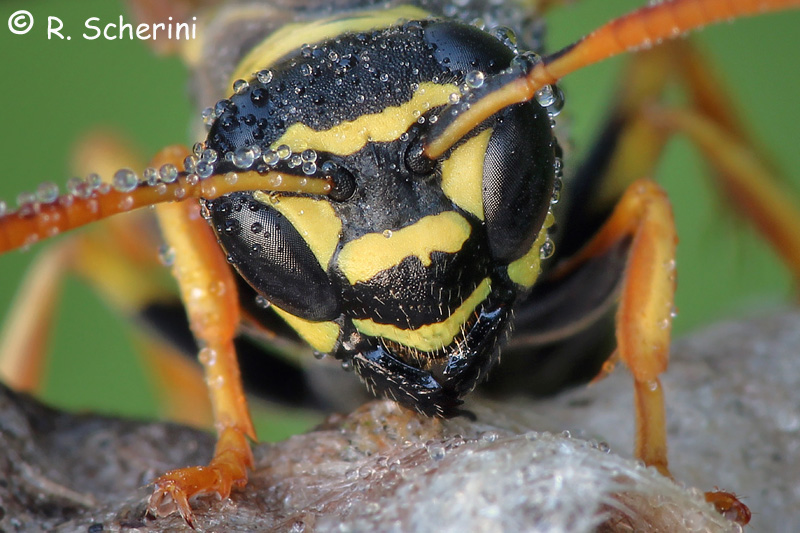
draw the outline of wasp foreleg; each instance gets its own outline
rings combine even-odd
[[[159,205],[157,212],[165,239],[175,252],[173,269],[189,318],[190,327],[200,346],[200,360],[203,365],[211,398],[218,441],[214,456],[207,467],[190,467],[171,471],[157,479],[148,507],[151,514],[161,516],[178,511],[190,525],[194,519],[188,499],[200,494],[216,494],[226,499],[232,487],[247,484],[247,470],[253,460],[247,438],[255,439],[255,435],[245,399],[233,342],[239,323],[238,297],[233,275],[210,228],[200,215],[199,205],[192,202]],[[174,152],[168,157],[181,159],[186,155]]]

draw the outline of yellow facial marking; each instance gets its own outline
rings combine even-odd
[[[485,278],[480,284],[464,302],[454,311],[452,315],[442,322],[426,325],[414,330],[402,329],[393,325],[379,324],[369,319],[354,319],[353,323],[358,330],[367,335],[385,338],[410,347],[426,352],[432,352],[443,348],[452,342],[472,313],[474,313],[482,301],[486,299],[491,290],[491,284],[489,278]]]
[[[344,245],[338,257],[339,266],[351,284],[367,281],[380,272],[395,266],[407,257],[416,256],[425,267],[431,265],[431,254],[435,252],[454,253],[458,251],[469,237],[471,228],[468,222],[460,215],[450,210],[436,215],[427,216],[408,226],[398,230],[367,234]]]
[[[272,201],[269,195],[261,191],[257,191],[252,195],[256,200],[273,208],[285,216],[306,242],[323,269],[327,271],[330,260],[338,245],[341,234],[342,224],[328,201],[302,197],[280,197],[278,201]]]
[[[299,49],[305,44],[312,45],[346,33],[355,33],[387,28],[398,24],[403,20],[421,20],[431,16],[427,11],[411,6],[400,6],[382,11],[368,11],[345,14],[334,18],[288,24],[277,30],[250,52],[242,61],[230,79],[231,84],[238,79],[250,79],[256,71],[268,68],[283,57]]]
[[[447,104],[451,95],[459,90],[453,84],[441,85],[430,82],[423,82],[410,100],[398,106],[388,107],[378,113],[363,115],[352,121],[341,123],[325,131],[317,131],[299,122],[292,124],[280,138],[272,144],[272,150],[281,145],[288,145],[296,154],[308,149],[323,151],[343,156],[353,154],[362,148],[369,142],[388,142],[396,140],[416,122],[421,114],[433,108]]]
[[[489,141],[493,130],[487,129],[458,147],[442,165],[442,189],[446,196],[461,208],[484,221],[483,195],[482,193],[484,161]]]
[[[306,320],[298,317],[284,310],[279,308],[273,304],[272,308],[280,316],[314,349],[322,353],[331,353],[335,347],[340,331],[339,326],[334,322],[315,322]]]
[[[541,264],[540,250],[546,239],[547,235],[547,229],[552,223],[553,219],[552,215],[548,213],[548,219],[540,230],[539,234],[529,250],[524,256],[509,264],[507,271],[510,279],[515,283],[525,288],[529,288],[533,286],[540,272],[540,262]]]

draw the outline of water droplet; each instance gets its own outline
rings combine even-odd
[[[313,162],[304,162],[302,165],[302,172],[306,175],[312,175],[316,173],[317,167],[315,163]]]
[[[246,80],[242,79],[237,79],[233,84],[232,88],[235,94],[241,94],[245,92],[249,88],[249,84]]]
[[[272,81],[273,77],[273,72],[270,70],[260,70],[256,75],[258,82],[264,84],[268,84]]]
[[[46,204],[52,203],[56,201],[58,197],[59,193],[58,187],[55,183],[49,182],[45,182],[40,184],[37,188],[36,193],[36,197],[39,202]]]
[[[271,167],[275,166],[280,160],[280,158],[276,152],[271,149],[264,154],[262,158],[267,165]]]
[[[547,238],[540,248],[540,259],[546,259],[550,258],[554,254],[555,248],[553,241]]]
[[[197,163],[195,170],[197,176],[201,179],[205,179],[213,175],[215,167],[213,163],[203,160],[202,160]]]
[[[484,442],[491,443],[495,442],[499,437],[499,433],[492,431],[487,431],[483,433],[482,433],[480,437]]]
[[[210,163],[215,163],[218,159],[218,155],[217,151],[213,149],[207,148],[201,153],[200,158],[201,161],[206,161]]]
[[[198,359],[204,366],[208,366],[215,365],[217,361],[217,351],[207,347],[203,347],[198,354]]]
[[[129,169],[119,169],[114,175],[112,179],[112,185],[115,190],[122,192],[131,192],[138,186],[138,179],[135,173]]]
[[[175,260],[175,252],[174,248],[166,244],[162,244],[159,248],[158,253],[158,258],[162,265],[169,267],[173,265]]]
[[[317,152],[311,149],[306,149],[308,150],[304,150],[301,154],[302,160],[305,162],[315,162],[317,158]]]
[[[538,103],[543,107],[549,107],[555,103],[555,95],[553,91],[552,86],[549,85],[542,88],[536,92],[534,96]]]
[[[302,75],[308,77],[313,75],[313,69],[310,64],[305,63],[303,64],[302,64],[300,68],[301,72]]]
[[[119,211],[127,211],[131,209],[134,205],[134,201],[133,197],[129,196],[125,196],[118,204]]]
[[[225,174],[225,182],[231,186],[235,185],[238,180],[238,174],[234,172],[229,172]]]
[[[214,121],[216,117],[214,111],[211,107],[207,107],[202,111],[201,116],[202,121],[207,130],[212,126]]]
[[[383,236],[388,239],[392,237],[393,233],[391,230],[387,229],[382,232]]]
[[[159,169],[159,175],[161,179],[164,183],[173,183],[177,179],[178,175],[178,171],[176,166],[172,164],[164,164]]]
[[[241,228],[239,221],[235,219],[226,219],[223,224],[223,231],[228,234],[233,234],[239,232]]]
[[[289,159],[289,160],[288,164],[290,168],[295,168],[301,165],[302,163],[302,159],[300,155],[301,154],[293,154]]]
[[[474,89],[480,88],[484,84],[485,78],[485,74],[481,71],[475,70],[467,73],[465,77],[465,82],[469,88]]]
[[[284,144],[277,147],[276,152],[280,160],[284,160],[288,159],[292,154],[291,148],[287,145]]]
[[[268,299],[263,296],[259,295],[258,294],[255,298],[255,302],[256,306],[260,308],[265,309],[269,308],[271,304]]]
[[[495,28],[492,32],[495,38],[496,38],[507,47],[516,53],[517,51],[517,37],[514,31],[507,27],[500,26]]]
[[[226,99],[224,99],[217,102],[214,107],[214,114],[218,117],[224,114],[228,109],[230,101]]]
[[[99,190],[104,184],[101,177],[97,173],[92,173],[87,176],[86,181],[89,187],[93,190]]]
[[[233,159],[233,164],[238,167],[244,169],[249,169],[253,164],[255,160],[255,154],[253,149],[248,147],[240,147],[234,152]]]
[[[281,186],[283,182],[283,177],[279,173],[278,175],[272,176],[270,180],[269,179],[269,184],[272,188],[276,188]],[[274,195],[270,195],[270,199],[273,203],[277,203],[277,199]]]
[[[148,167],[144,170],[143,175],[144,181],[150,186],[155,186],[158,182],[158,171],[152,167]]]
[[[216,187],[210,181],[206,181],[201,184],[201,195],[206,198],[212,198],[216,197],[217,193]]]
[[[446,450],[444,446],[440,444],[434,444],[426,446],[429,455],[431,459],[435,461],[439,461],[445,458],[446,454]]]
[[[199,158],[201,154],[204,149],[204,144],[200,142],[197,142],[193,144],[192,149],[192,153]]]
[[[564,101],[562,92],[556,85],[549,85],[542,88],[535,93],[534,97],[539,104],[546,109],[551,118],[558,115],[563,107]]]
[[[191,173],[195,172],[196,164],[198,159],[195,155],[190,155],[185,158],[183,162],[184,169],[187,173]]]
[[[4,217],[8,210],[8,208],[7,203],[3,200],[0,200],[0,217]]]
[[[542,58],[533,52],[525,52],[514,57],[511,62],[510,68],[511,68],[520,72],[520,74],[527,75]]]
[[[300,49],[302,57],[309,58],[312,56],[313,50],[311,46],[307,44],[303,44]]]
[[[486,26],[486,20],[480,17],[477,17],[470,22],[471,25],[481,30],[485,30]]]

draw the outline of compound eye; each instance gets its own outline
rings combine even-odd
[[[483,183],[483,205],[486,225],[492,257],[503,262],[511,262],[525,255],[533,244],[549,210],[555,178],[555,143],[547,112],[537,104],[529,103],[509,108],[498,120],[488,144],[484,160]]]
[[[240,274],[256,291],[278,307],[300,318],[315,321],[331,320],[339,316],[339,295],[341,291],[333,283],[306,241],[288,219],[276,209],[267,203],[256,200],[251,193],[235,193],[206,203],[215,232],[230,261]]]

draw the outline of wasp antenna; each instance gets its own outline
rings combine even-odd
[[[13,211],[0,210],[0,253],[32,245],[40,240],[52,237],[69,230],[122,213],[161,203],[194,199],[213,199],[229,193],[255,190],[315,195],[329,195],[334,188],[334,181],[329,177],[302,176],[273,170],[262,174],[253,170],[213,174],[201,180],[197,174],[179,170],[175,164],[167,161],[178,161],[189,152],[184,148],[171,147],[161,152],[167,156],[159,156],[154,160],[155,166],[147,168],[141,177],[129,169],[118,169],[110,183],[102,181],[99,176],[93,175],[85,180],[75,178],[68,182],[66,194],[59,195],[55,184],[46,184],[33,195],[22,195],[19,207]]]
[[[673,0],[644,7],[613,20],[572,45],[541,59],[534,55],[520,56],[509,69],[470,93],[457,104],[452,104],[428,136],[423,153],[429,160],[438,158],[488,118],[509,106],[531,100],[539,91],[570,73],[618,54],[646,49],[665,40],[676,38],[707,25],[741,17],[800,7],[800,0]]]

